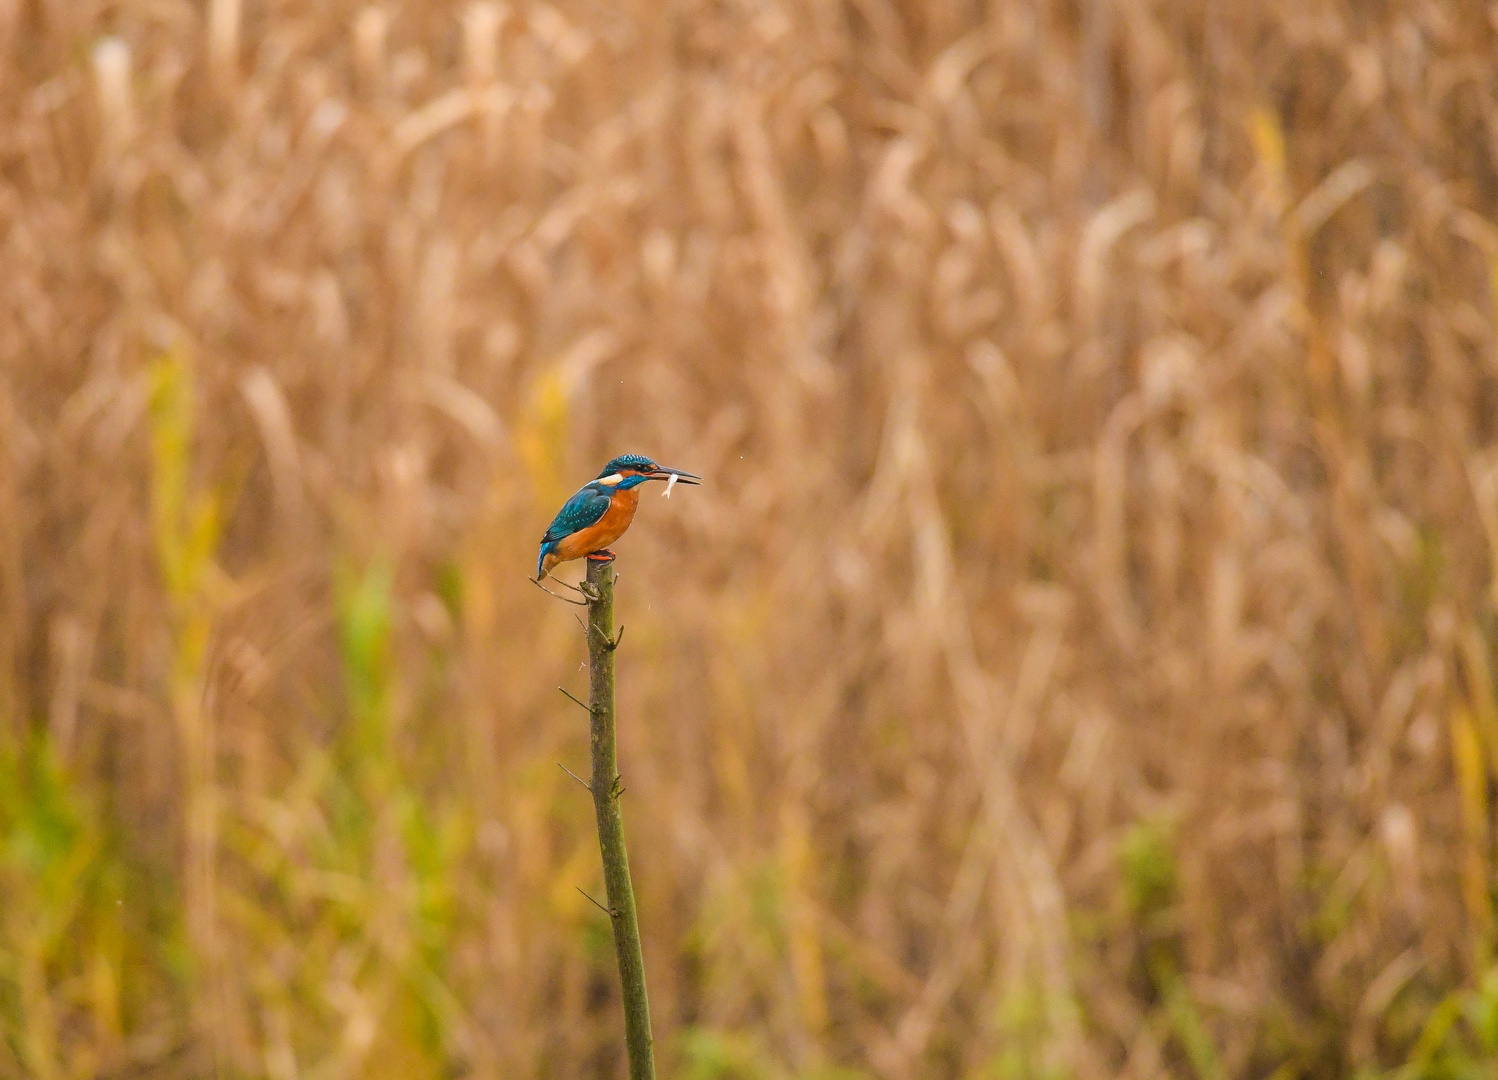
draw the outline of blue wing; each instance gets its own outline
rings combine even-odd
[[[554,542],[596,523],[607,511],[611,503],[610,496],[602,486],[591,483],[582,488],[567,501],[556,515],[541,541],[543,545]]]

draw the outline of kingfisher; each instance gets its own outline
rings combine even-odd
[[[611,459],[595,479],[586,484],[563,505],[542,538],[537,563],[537,581],[544,579],[557,564],[582,558],[602,562],[612,561],[615,556],[609,548],[630,526],[637,510],[641,485],[652,480],[667,480],[666,496],[677,482],[695,485],[702,483],[701,477],[676,469],[661,466],[645,455],[626,454]]]

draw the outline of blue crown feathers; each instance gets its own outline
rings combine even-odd
[[[599,475],[599,479],[625,470],[630,470],[638,472],[647,472],[656,469],[656,463],[650,458],[644,455],[636,454],[626,454],[611,459]]]

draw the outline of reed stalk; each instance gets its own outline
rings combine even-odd
[[[612,564],[589,561],[587,566],[588,642],[590,674],[591,788],[597,821],[608,905],[620,974],[630,1080],[654,1080],[655,1073],[646,984],[640,937],[619,801],[623,790],[617,766],[615,724],[615,654],[619,641],[613,630],[614,573]]]

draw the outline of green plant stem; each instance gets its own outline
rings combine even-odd
[[[616,756],[615,719],[615,638],[613,628],[614,573],[612,563],[587,562],[587,581],[591,589],[588,624],[588,642],[590,669],[591,787],[595,807],[608,903],[621,981],[630,1080],[654,1080],[655,1074],[645,975],[634,897],[628,863],[619,799],[621,788]]]

